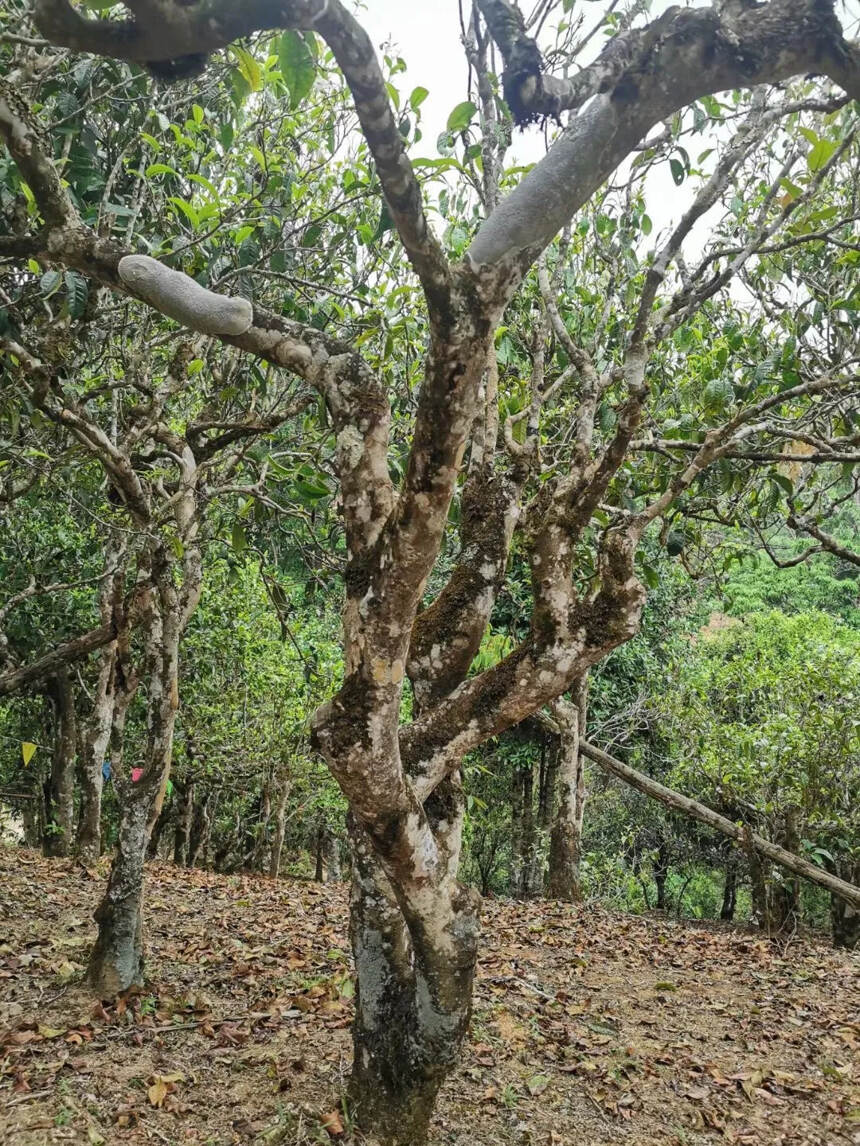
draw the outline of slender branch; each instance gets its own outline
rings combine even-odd
[[[788,525],[798,533],[805,533],[819,541],[822,548],[848,562],[860,566],[860,553],[850,549],[841,543],[830,534],[821,529],[816,523],[793,514],[787,518]]]

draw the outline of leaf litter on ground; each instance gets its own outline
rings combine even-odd
[[[767,1146],[834,1146],[860,1143],[860,958],[798,936],[784,950],[745,928],[616,914],[597,907],[488,900],[484,907],[484,932],[471,1033],[460,1067],[443,1089],[432,1131],[435,1146],[508,1144],[670,1146],[709,1143]],[[347,936],[347,887],[153,865],[146,872],[147,984],[142,991],[112,1002],[95,1002],[82,982],[101,882],[79,867],[22,850],[0,849],[0,1141],[22,1146],[50,1143],[198,1143],[202,1145],[349,1142],[350,1116],[340,1100],[349,1071],[354,988]]]

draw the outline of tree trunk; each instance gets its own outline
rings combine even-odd
[[[95,914],[98,925],[98,936],[90,958],[88,976],[91,986],[100,998],[111,999],[135,986],[143,984],[142,905],[143,874],[149,814],[149,802],[144,793],[136,794],[123,801],[117,846],[111,870],[107,891]]]
[[[325,835],[324,859],[325,863],[325,876],[326,882],[338,882],[341,878],[340,852],[337,836],[327,828]]]
[[[860,947],[860,907],[848,903],[831,893],[831,930],[832,940],[835,946],[853,950]],[[850,859],[844,862],[838,874],[856,884],[860,882],[860,859],[853,862]]]
[[[354,1064],[348,1092],[350,1107],[361,1129],[384,1146],[424,1146],[437,1093],[445,1078],[457,1062],[470,1017],[472,987],[477,951],[477,898],[471,890],[457,886],[446,912],[440,903],[440,922],[450,913],[455,921],[444,942],[419,927],[408,928],[386,875],[363,834],[352,827],[353,880],[350,929],[357,976],[354,1027]]]
[[[514,766],[512,774],[511,797],[511,856],[509,882],[510,893],[513,898],[518,898],[520,894],[524,861],[523,834],[523,786],[519,766]]]
[[[522,850],[521,883],[518,895],[523,899],[531,899],[541,890],[535,887],[535,872],[540,864],[535,814],[535,777],[533,765],[530,761],[519,768],[522,784]]]
[[[314,881],[319,882],[324,882],[324,866],[323,862],[324,856],[324,839],[325,829],[321,823],[317,829],[315,844],[315,868]]]
[[[171,764],[174,728],[178,703],[178,654],[180,637],[190,612],[180,609],[171,567],[156,562],[153,571],[153,586],[144,600],[142,611],[144,631],[144,664],[147,677],[147,733],[145,762],[142,775],[133,783],[122,762],[121,740],[127,708],[136,687],[135,677],[125,666],[127,646],[122,647],[124,695],[116,707],[112,740],[112,758],[118,762],[114,782],[121,810],[119,839],[106,894],[96,913],[99,930],[88,971],[90,982],[101,997],[109,997],[141,983],[143,954],[141,916],[144,861],[149,836],[161,811]],[[113,743],[115,734],[120,737],[116,752]]]
[[[45,856],[64,857],[70,854],[72,842],[74,802],[74,779],[77,742],[74,694],[68,669],[63,665],[49,682],[48,691],[54,711],[54,743],[50,778],[46,790],[46,822],[43,848]]]
[[[103,769],[110,737],[114,710],[113,679],[114,675],[115,647],[111,645],[101,652],[99,675],[91,714],[82,741],[80,774],[81,780],[81,796],[80,815],[77,838],[77,850],[81,863],[88,867],[95,866],[101,852],[101,806],[104,780]]]
[[[206,848],[211,827],[210,806],[211,792],[206,792],[201,800],[195,802],[189,838],[187,867],[197,867]]]
[[[720,919],[726,921],[733,921],[736,909],[737,881],[737,869],[734,861],[730,860],[726,864],[725,870],[723,896],[720,914]]]
[[[283,779],[280,785],[275,815],[275,825],[270,856],[269,874],[274,879],[278,879],[280,869],[286,826],[286,808],[291,786],[288,780]]]
[[[666,894],[666,885],[669,869],[669,851],[665,842],[661,842],[657,850],[653,866],[655,883],[657,891],[656,909],[664,911],[667,909]]]
[[[777,932],[793,931],[799,922],[800,906],[800,888],[799,881],[795,874],[780,869],[771,880],[769,888],[773,920]],[[777,844],[794,853],[800,850],[800,837],[797,825],[797,809],[789,809],[785,814],[783,823],[776,839]]]
[[[272,811],[271,796],[271,776],[264,780],[258,824],[258,828],[252,863],[253,870],[260,872],[268,871],[270,854],[269,825]]]
[[[104,780],[103,770],[111,734],[117,685],[117,640],[115,639],[99,652],[99,672],[91,711],[83,734],[80,766],[81,784],[81,800],[77,842],[77,851],[82,864],[91,868],[98,861],[101,850],[101,808]],[[121,613],[121,597],[125,572],[118,567],[126,551],[126,543],[122,539],[108,546],[106,565],[110,575],[103,580],[99,593],[100,620],[114,629]]]
[[[580,752],[580,739],[585,726],[586,684],[583,679],[571,690],[572,700],[559,699],[553,710],[559,727],[558,758],[558,797],[557,810],[550,837],[549,869],[547,885],[548,898],[579,903],[582,899],[581,876],[582,832],[586,791],[585,782],[584,759]]]
[[[177,806],[177,816],[174,833],[173,863],[179,866],[185,866],[188,854],[191,827],[194,805],[194,783],[188,782],[182,792],[181,798]]]
[[[153,860],[158,858],[158,851],[162,837],[172,814],[173,806],[173,802],[171,799],[162,809],[155,822],[150,833],[147,847],[146,860]]]
[[[831,930],[832,940],[835,946],[853,950],[860,946],[860,911],[854,908],[835,895],[831,895]]]

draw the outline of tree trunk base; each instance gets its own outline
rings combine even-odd
[[[98,936],[88,965],[88,981],[100,998],[113,998],[143,983],[142,897],[144,856],[147,842],[147,808],[145,800],[133,800],[124,808],[118,843],[105,895],[94,916],[98,926]]]
[[[96,913],[96,918],[99,924],[99,934],[91,955],[88,968],[88,982],[100,999],[111,999],[143,984],[143,968],[144,964],[140,902],[134,903],[110,904],[107,896]]]

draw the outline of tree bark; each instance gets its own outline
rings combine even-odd
[[[116,637],[100,650],[99,657],[99,672],[91,711],[83,732],[80,766],[81,786],[80,815],[76,845],[80,861],[86,866],[94,866],[101,853],[101,807],[104,781],[103,770],[113,721],[117,682],[117,642]],[[122,614],[121,598],[124,578],[124,565],[127,549],[124,539],[109,544],[106,559],[106,575],[101,584],[99,594],[100,621],[116,633],[118,619]]]
[[[135,986],[141,986],[143,981],[142,898],[144,860],[148,835],[149,801],[144,794],[135,793],[123,801],[117,845],[106,893],[95,914],[98,925],[98,936],[90,958],[88,976],[91,986],[100,998],[111,999]]]
[[[729,859],[725,867],[723,897],[720,914],[720,919],[726,921],[733,921],[736,909],[737,879],[737,870],[736,863],[733,859]]]
[[[86,656],[91,652],[107,644],[114,639],[115,633],[112,625],[104,625],[58,647],[35,662],[8,672],[0,676],[0,696],[6,696],[26,686],[50,677],[73,662]]]
[[[185,785],[178,807],[174,836],[173,863],[179,866],[185,866],[188,855],[191,826],[194,806],[194,784],[189,782]]]
[[[439,933],[408,926],[386,874],[363,834],[353,825],[350,832],[353,858],[353,888],[350,927],[357,976],[353,1071],[349,1087],[349,1101],[360,1125],[384,1146],[422,1146],[426,1142],[430,1118],[440,1086],[458,1060],[470,1017],[473,978],[477,954],[477,897],[467,888],[458,888],[452,902],[456,928],[441,945]],[[440,924],[447,916],[440,901]]]
[[[81,787],[81,800],[77,842],[77,850],[81,863],[88,867],[94,866],[101,853],[101,806],[104,780],[103,769],[113,721],[114,703],[113,681],[114,677],[115,647],[111,645],[101,651],[99,675],[91,713],[83,737],[80,769]]]
[[[523,808],[523,785],[519,767],[515,766],[512,771],[511,792],[511,856],[509,882],[511,897],[516,898],[520,897],[523,875],[524,855]]]
[[[608,771],[651,798],[658,800],[676,811],[680,811],[734,839],[739,845],[750,847],[755,853],[781,865],[796,874],[834,893],[855,909],[860,909],[860,889],[802,858],[734,823],[705,806],[666,787],[583,740],[580,745],[581,752]]]
[[[582,831],[586,793],[584,759],[580,751],[580,740],[585,728],[586,702],[586,681],[584,677],[571,688],[571,702],[560,698],[553,710],[559,727],[558,756],[558,794],[557,809],[551,833],[547,893],[549,898],[570,902],[580,902],[582,898],[581,877]]]
[[[657,891],[656,909],[665,911],[667,907],[666,896],[666,885],[669,869],[669,851],[665,842],[661,842],[657,849],[653,866],[655,883]]]
[[[72,844],[74,803],[74,782],[77,741],[74,693],[68,668],[63,665],[50,681],[48,688],[54,715],[54,742],[50,777],[46,789],[46,821],[43,848],[45,856],[65,857],[70,854]]]
[[[271,795],[271,779],[269,775],[264,782],[258,824],[257,834],[252,863],[253,870],[260,872],[268,871],[270,860],[269,826],[272,812]]]
[[[279,788],[275,814],[275,829],[273,834],[270,858],[269,875],[274,879],[278,880],[286,828],[286,808],[291,786],[288,780],[282,779]]]

